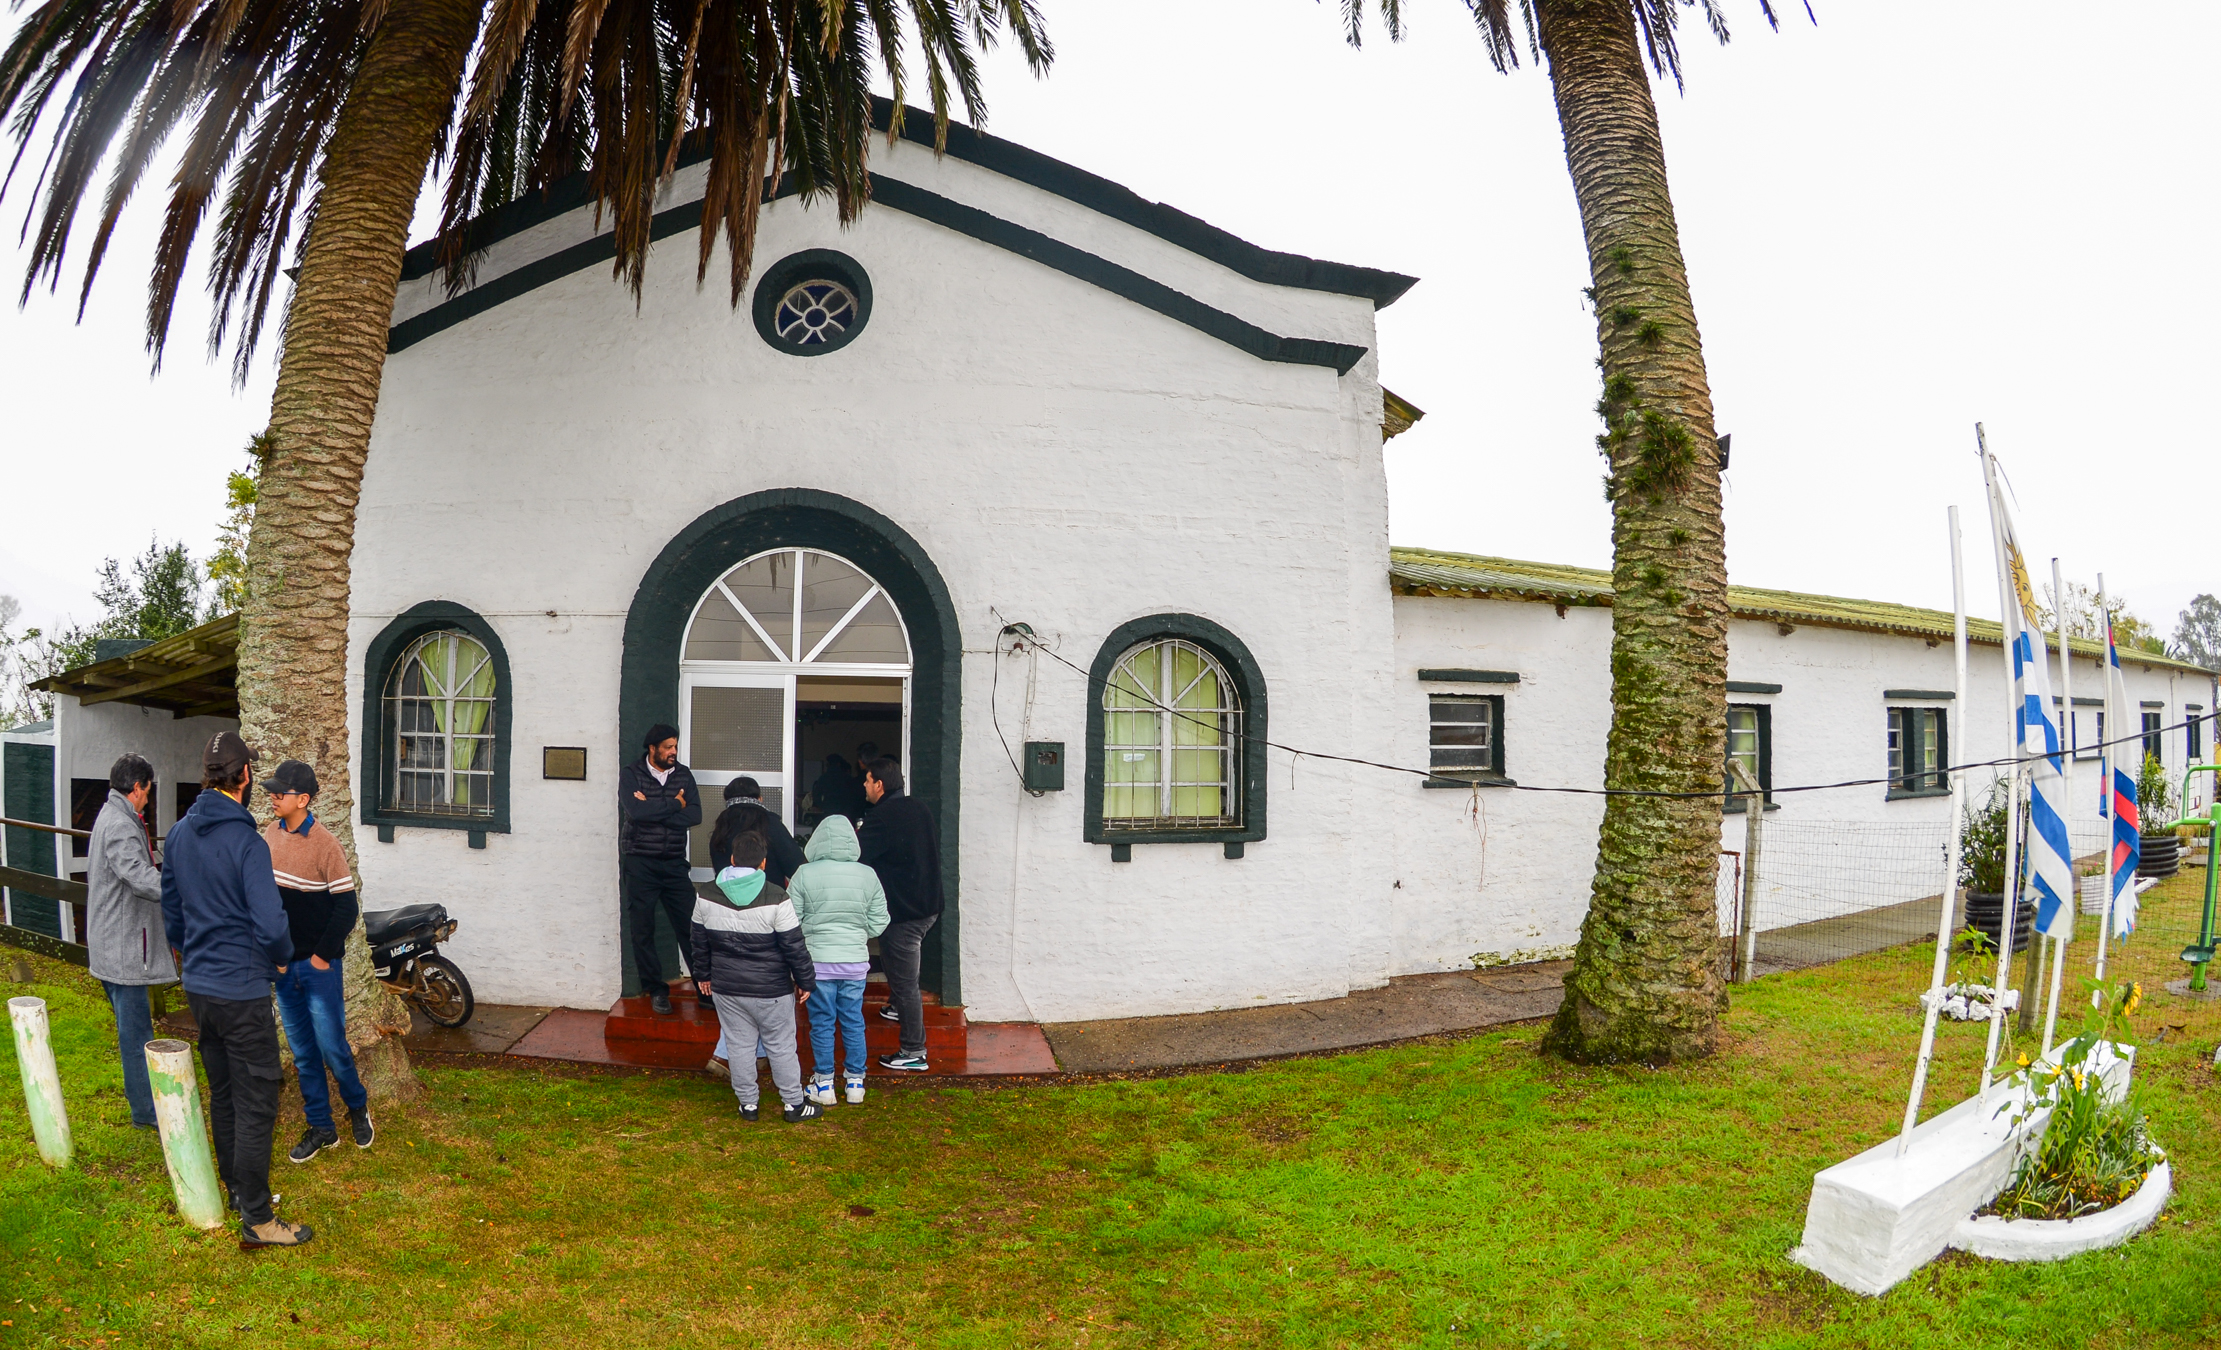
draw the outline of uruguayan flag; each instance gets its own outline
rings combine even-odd
[[[2104,760],[2113,826],[2109,863],[2112,935],[2117,939],[2126,937],[2133,929],[2138,906],[2136,881],[2140,858],[2140,820],[2136,774],[2127,766],[2141,759],[2141,743],[2132,741],[2107,748]],[[2106,618],[2106,696],[2110,734],[2118,736],[2128,725],[2126,709],[2137,706],[2129,702],[2109,614]]]
[[[2024,875],[2038,905],[2037,931],[2062,942],[2071,940],[2074,909],[2072,853],[2066,823],[2067,784],[2059,712],[2054,705],[2049,681],[2047,651],[2025,562],[2013,530],[1992,455],[1987,476],[1993,523],[2009,575],[2012,598],[2004,616],[2004,634],[2013,668],[2016,746],[2027,760],[2029,780],[2029,826],[2024,844]]]

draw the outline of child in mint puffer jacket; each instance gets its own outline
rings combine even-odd
[[[859,861],[861,850],[853,824],[845,816],[831,815],[815,826],[805,850],[805,863],[793,875],[787,886],[815,971],[818,993],[808,1004],[813,1055],[813,1080],[805,1091],[809,1101],[822,1107],[834,1104],[836,1029],[844,1045],[846,1102],[857,1105],[865,1099],[866,1047],[862,1002],[869,965],[868,941],[885,931],[891,918],[877,872]]]

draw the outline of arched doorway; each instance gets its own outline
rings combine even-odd
[[[707,793],[743,775],[756,779],[766,801],[801,838],[826,814],[856,815],[862,808],[859,760],[877,752],[907,764],[911,651],[906,626],[883,586],[853,563],[824,549],[780,548],[748,557],[705,590],[690,618],[680,664],[681,755]],[[707,880],[706,837],[712,818],[707,813],[697,841],[697,880]]]
[[[861,669],[814,668],[828,656],[857,656],[867,649],[840,645],[830,627],[847,613],[833,614],[806,648],[792,621],[757,634],[739,612],[756,613],[744,595],[718,599],[756,648],[726,630],[735,647],[687,649],[719,583],[754,561],[776,554],[808,553],[791,565],[806,581],[814,558],[829,558],[881,593],[908,650],[908,674],[900,677],[900,660],[856,660],[840,666],[882,666],[868,677],[905,680],[897,722],[909,792],[932,813],[940,835],[945,911],[926,942],[922,983],[949,1004],[961,1004],[960,769],[961,636],[949,591],[932,559],[908,532],[879,512],[839,495],[808,489],[779,489],[747,495],[704,512],[676,535],[645,570],[625,619],[617,729],[621,758],[637,757],[644,732],[657,721],[676,725],[691,739],[687,706],[696,683],[719,675],[794,678],[797,703],[843,701],[801,697],[825,691],[801,680],[866,675]],[[802,771],[781,751],[781,812],[814,783],[789,783],[783,775]],[[619,920],[624,993],[638,993],[628,936]],[[763,641],[785,631],[776,662]],[[868,601],[849,624],[882,613]],[[743,770],[721,769],[714,779],[720,785]],[[883,621],[855,637],[887,632]]]

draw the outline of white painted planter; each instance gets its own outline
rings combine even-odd
[[[2136,1193],[2123,1203],[2093,1215],[2066,1220],[2008,1219],[1996,1215],[1966,1218],[1957,1225],[1949,1246],[1989,1259],[2024,1262],[2061,1260],[2080,1253],[2120,1245],[2155,1222],[2171,1195],[2171,1166],[2163,1160],[2151,1171]]]

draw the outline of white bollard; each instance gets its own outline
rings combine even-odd
[[[26,996],[9,999],[9,1008],[22,1083],[38,1149],[45,1162],[56,1167],[68,1167],[73,1154],[73,1141],[50,1040],[46,1003],[40,998]]]
[[[190,1044],[178,1039],[158,1039],[147,1042],[145,1054],[162,1143],[179,1215],[195,1228],[214,1229],[224,1225],[224,1206],[212,1160],[211,1145],[200,1104]]]

